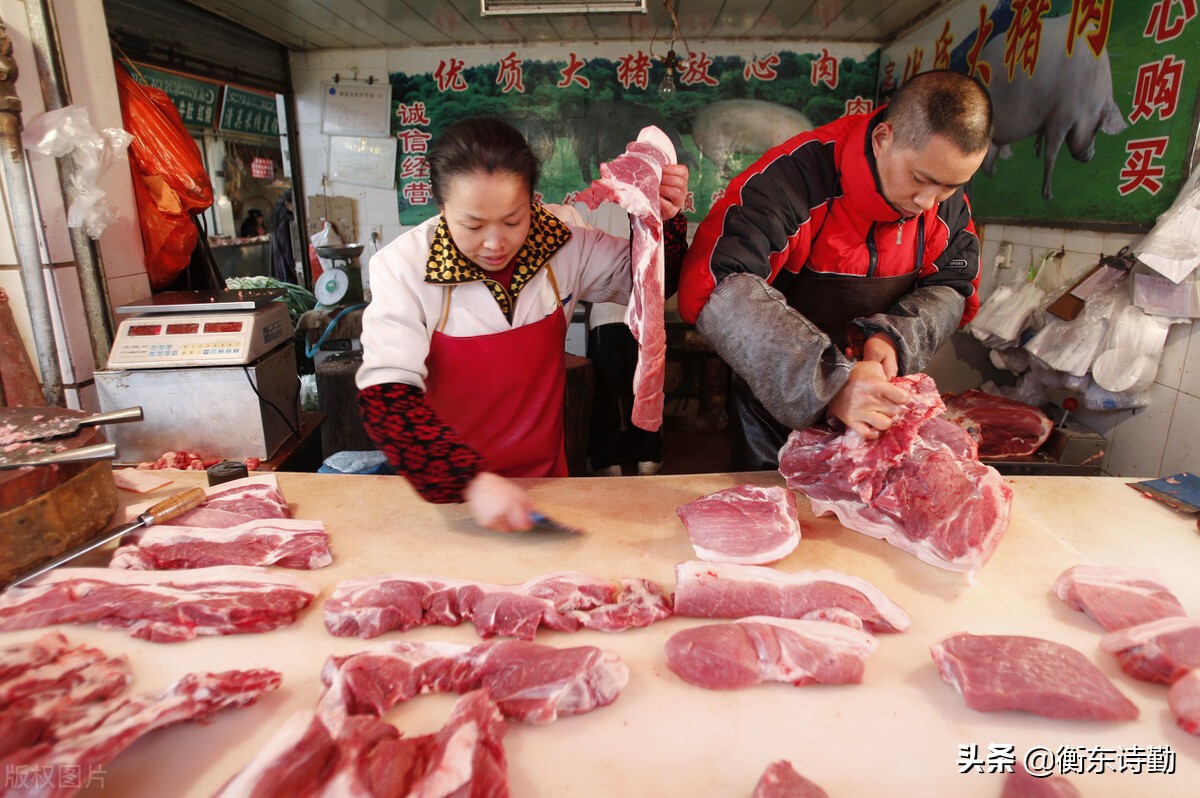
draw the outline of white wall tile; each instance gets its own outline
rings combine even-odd
[[[1165,386],[1180,390],[1184,368],[1186,363],[1189,341],[1194,331],[1194,322],[1170,325],[1166,341],[1160,357],[1159,366],[1155,381]]]
[[[1068,252],[1086,253],[1098,257],[1103,250],[1104,235],[1089,231],[1076,231],[1066,230],[1064,237],[1064,245]]]
[[[1171,424],[1170,432],[1163,457],[1159,475],[1167,475],[1187,471],[1200,474],[1200,398],[1179,393]]]
[[[56,320],[55,327],[63,332],[66,340],[60,341],[60,349],[65,346],[68,356],[62,358],[61,369],[66,383],[81,383],[92,379],[94,359],[76,268],[72,266],[55,268],[53,274],[56,302],[52,304],[51,311]]]
[[[1148,391],[1150,402],[1148,407],[1134,411],[1133,416],[1114,429],[1113,450],[1108,462],[1108,474],[1115,476],[1144,477],[1155,477],[1159,475],[1171,427],[1171,419],[1179,392],[1154,383]]]
[[[1194,397],[1200,397],[1200,324],[1194,321],[1191,326],[1191,332],[1186,341],[1186,347],[1179,388],[1183,392]]]
[[[1029,244],[1036,249],[1042,249],[1056,251],[1064,248],[1065,234],[1063,230],[1055,228],[1030,228],[1029,237]]]

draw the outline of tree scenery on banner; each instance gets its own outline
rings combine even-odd
[[[883,54],[881,96],[886,96],[909,75],[931,68],[950,68],[974,75],[988,86],[997,118],[992,149],[969,189],[976,216],[985,221],[1149,227],[1174,200],[1183,182],[1195,128],[1196,82],[1186,72],[1200,64],[1200,28],[1195,0],[1002,0],[991,5],[964,3],[933,19]]]
[[[815,52],[774,51],[753,57],[696,51],[678,71],[673,90],[660,91],[665,67],[642,50],[613,57],[589,57],[581,47],[564,53],[561,60],[524,60],[515,49],[496,62],[468,66],[455,57],[443,58],[435,70],[421,74],[391,73],[393,108],[392,132],[400,142],[396,165],[401,224],[414,225],[438,213],[431,198],[425,156],[431,143],[446,125],[468,116],[491,115],[504,118],[524,133],[544,165],[537,193],[547,203],[567,202],[599,176],[598,165],[619,155],[645,125],[657,125],[675,141],[679,160],[691,168],[691,198],[685,212],[690,220],[699,221],[732,178],[772,146],[843,115],[873,111],[879,72],[877,52],[861,48],[840,57],[819,46]]]

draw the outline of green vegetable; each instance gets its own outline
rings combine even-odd
[[[298,328],[299,317],[305,312],[315,308],[317,301],[313,293],[298,285],[281,281],[267,276],[227,277],[225,283],[227,289],[237,290],[273,288],[281,288],[285,290],[284,295],[279,299],[287,305],[293,328]]]

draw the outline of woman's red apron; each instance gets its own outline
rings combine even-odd
[[[502,332],[478,336],[452,337],[438,330],[433,333],[427,360],[426,398],[431,406],[462,440],[483,456],[485,469],[507,477],[568,476],[564,445],[565,340],[567,328],[563,311],[556,310],[540,321]]]

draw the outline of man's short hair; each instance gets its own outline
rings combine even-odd
[[[974,78],[963,73],[946,70],[938,70],[917,74],[902,85],[886,108],[885,119],[892,125],[897,142],[904,148],[919,149],[934,135],[939,135],[950,141],[965,154],[972,154],[987,148],[991,139],[993,127],[993,112],[990,98],[985,87]]]

